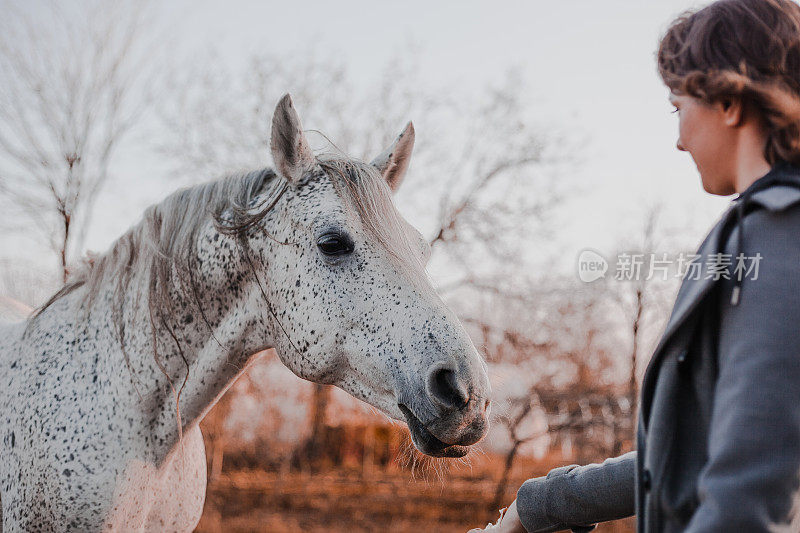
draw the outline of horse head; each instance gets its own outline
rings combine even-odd
[[[343,156],[315,156],[309,147],[291,98],[286,94],[274,111],[270,145],[279,184],[259,200],[271,206],[248,230],[247,245],[259,265],[267,319],[275,332],[273,342],[281,359],[297,376],[314,382],[334,385],[408,425],[416,448],[429,456],[459,457],[484,436],[488,428],[490,386],[485,364],[453,311],[439,298],[424,269],[431,249],[426,241],[395,209],[392,199],[408,168],[414,141],[414,130],[411,122],[386,151],[369,163]]]

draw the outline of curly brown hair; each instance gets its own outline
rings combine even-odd
[[[661,40],[657,54],[658,70],[663,81],[673,93],[691,95],[709,103],[723,101],[728,98],[741,98],[745,109],[754,109],[762,118],[768,131],[765,159],[772,165],[782,160],[800,166],[800,6],[789,0],[719,0],[698,11],[685,13],[673,22]]]

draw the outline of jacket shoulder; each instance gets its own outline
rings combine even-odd
[[[799,203],[800,203],[800,187],[794,187],[790,185],[779,184],[759,191],[753,194],[749,201],[767,209],[772,212],[778,212],[783,211]]]

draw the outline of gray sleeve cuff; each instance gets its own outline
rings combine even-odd
[[[571,529],[587,531],[594,523],[622,518],[633,515],[635,511],[635,470],[636,452],[631,452],[620,457],[608,459],[602,463],[582,466],[572,465],[552,469],[546,476],[527,480],[517,492],[517,510],[522,524],[529,533],[544,533]]]

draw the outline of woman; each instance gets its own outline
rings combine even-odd
[[[683,280],[667,328],[650,362],[642,385],[636,451],[595,465],[559,467],[544,477],[527,480],[498,524],[486,530],[511,532],[588,531],[598,522],[636,514],[639,532],[735,532],[800,531],[800,260],[800,6],[788,0],[722,0],[675,20],[661,41],[658,53],[658,67],[680,119],[677,149],[691,153],[707,192],[721,196],[739,193],[698,250],[705,274]],[[710,269],[726,263],[725,275],[711,275]]]

